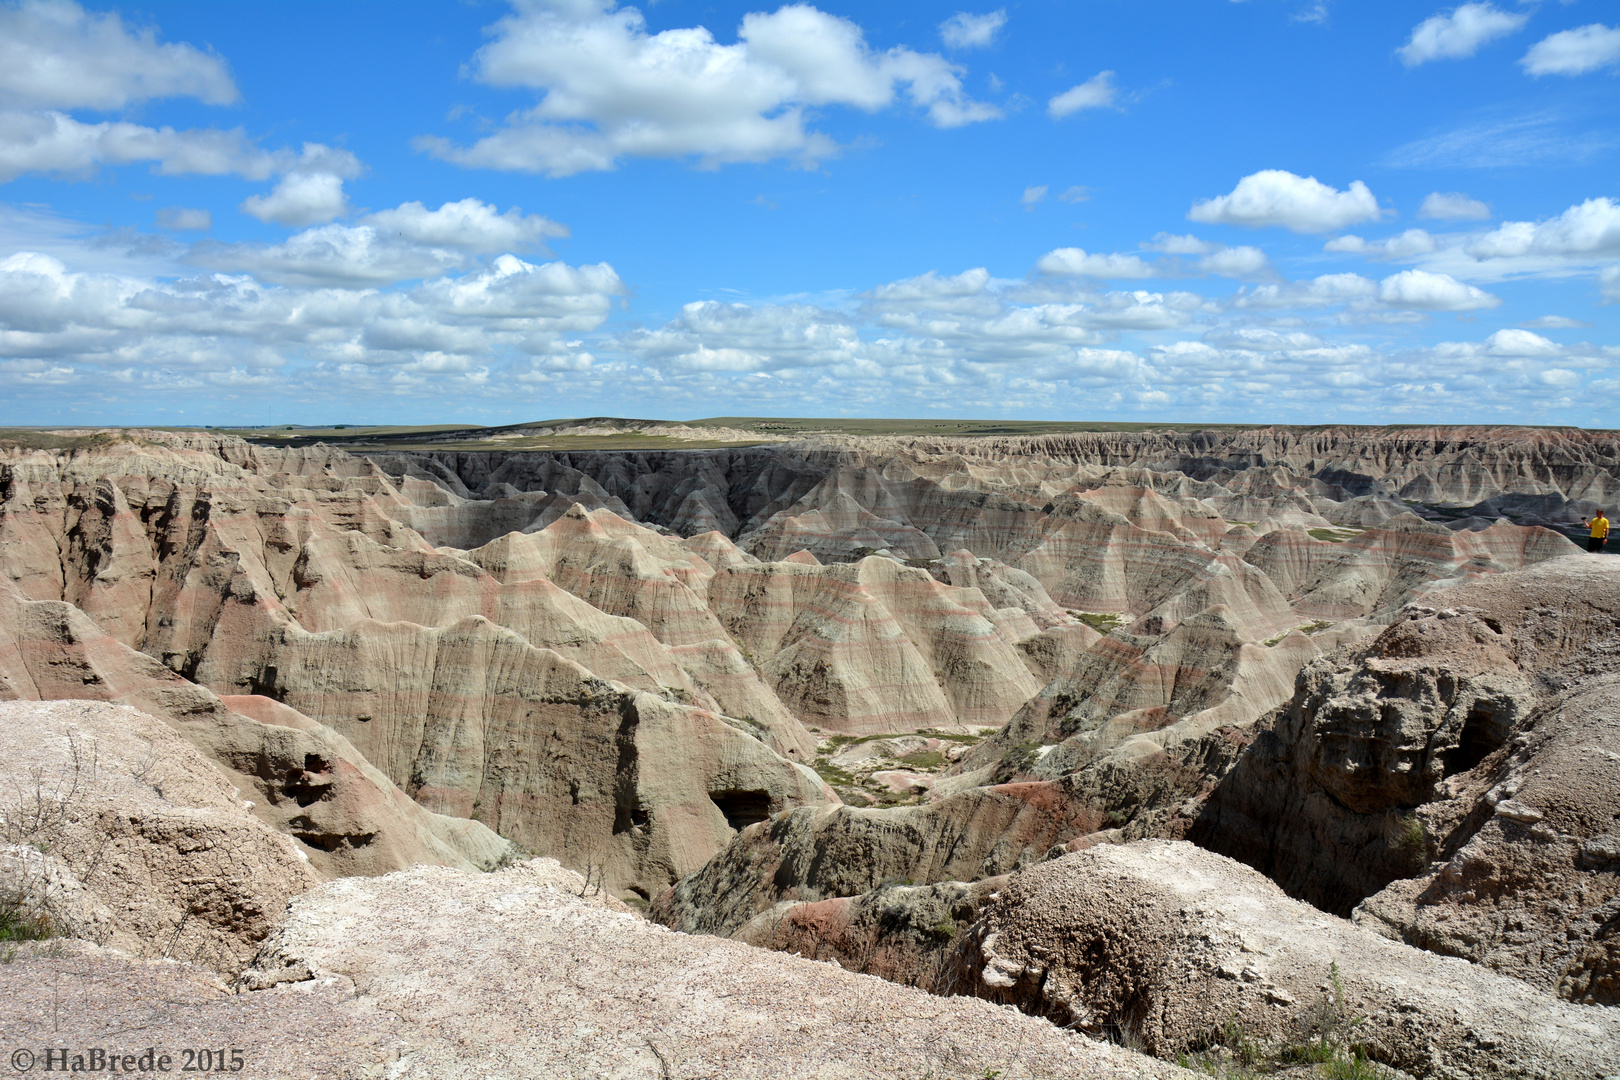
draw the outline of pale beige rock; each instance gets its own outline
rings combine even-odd
[[[165,722],[127,707],[95,702],[12,702],[0,703],[0,729],[5,731],[6,753],[0,756],[0,838],[10,845],[0,857],[0,901],[16,900],[24,911],[45,918],[50,930],[112,946],[134,955],[190,960],[231,974],[245,966],[282,914],[289,899],[321,882],[294,841],[254,819],[230,782]]]
[[[298,839],[304,853],[323,874],[381,873],[423,861],[471,868],[493,865],[506,856],[508,844],[478,823],[444,819],[407,798],[340,735],[303,715],[264,699],[233,698],[234,707],[109,636],[75,608],[58,602],[24,600],[11,583],[0,579],[0,701],[68,699],[123,703],[160,717],[220,767],[242,791],[259,820]]]
[[[1039,687],[1000,625],[1004,620],[977,589],[959,589],[939,583],[927,572],[874,556],[858,563],[809,568],[789,561],[730,567],[709,582],[709,604],[725,613],[731,633],[771,680],[777,696],[808,725],[853,735],[1003,723]]]
[[[1109,753],[1122,762],[1183,746],[1223,726],[1245,728],[1292,696],[1295,675],[1305,662],[1346,643],[1371,636],[1374,627],[1352,625],[1313,635],[1296,632],[1264,644],[1247,641],[1224,607],[1216,607],[1180,622],[1171,632],[1157,638],[1117,632],[1100,639],[1072,663],[1072,670],[1054,679],[988,742],[968,756],[961,768],[972,769],[1004,758],[1012,748],[1022,745],[1041,745],[1044,756],[1017,773],[1044,779],[1067,775]]]
[[[658,922],[688,932],[729,935],[778,903],[860,896],[891,882],[922,885],[954,881],[969,882],[1006,873],[1019,865],[1040,859],[1055,846],[1099,830],[1104,812],[1073,796],[1062,782],[1031,782],[969,788],[923,804],[882,809],[843,806],[799,809],[746,829],[718,855],[654,901],[652,915]]]
[[[409,1045],[389,1074],[402,1077],[512,1076],[639,1077],[718,1075],[729,1077],[902,1078],[985,1075],[987,1069],[1008,1077],[1172,1077],[1187,1073],[970,998],[944,999],[821,964],[732,942],[675,934],[586,895],[580,878],[541,860],[488,876],[429,869],[331,883],[298,901],[246,980],[249,985],[276,983],[278,970],[315,979],[243,995],[242,1008],[256,1010],[262,1001],[289,1002],[332,979],[356,996],[351,1007],[405,1018],[401,1036]]]
[[[1329,965],[1337,965],[1345,1017],[1365,1017],[1352,1036],[1375,1060],[1424,1078],[1608,1076],[1620,1058],[1620,1011],[1572,1006],[1505,976],[1381,938],[1284,895],[1273,883],[1243,865],[1184,843],[1145,841],[1124,846],[1104,845],[1044,863],[1009,878],[984,918],[965,936],[955,959],[956,986],[1084,1030],[1125,1029],[1164,1057],[1216,1040],[1231,1022],[1255,1039],[1281,1045],[1300,1035],[1325,993],[1337,1006]]]
[[[1620,948],[1607,930],[1620,903],[1620,865],[1605,854],[1620,793],[1620,757],[1607,749],[1616,736],[1612,707],[1620,682],[1615,651],[1620,585],[1604,559],[1574,556],[1435,593],[1363,650],[1314,662],[1304,670],[1295,698],[1260,726],[1257,741],[1200,812],[1191,837],[1268,872],[1292,893],[1348,915],[1399,940],[1488,966],[1574,1000],[1609,1005],[1620,1003]]]
[[[1066,628],[1076,625],[1063,609],[1053,601],[1039,581],[1027,573],[991,559],[979,559],[966,549],[959,549],[930,565],[930,570],[935,576],[958,588],[977,588],[1000,617],[998,628],[1014,643],[1020,643],[1048,628]]]
[[[715,569],[688,546],[628,522],[603,509],[587,514],[578,504],[541,531],[531,534],[511,533],[465,555],[468,560],[490,571],[504,586],[544,585],[567,590],[588,605],[587,609],[632,620],[666,646],[679,673],[656,686],[640,686],[656,691],[665,686],[703,697],[712,708],[757,726],[774,748],[803,755],[813,749],[813,741],[746,661],[708,604],[707,591]],[[537,644],[547,644],[563,635],[536,635],[528,624],[504,615],[497,620],[524,633]],[[603,677],[618,678],[587,656],[579,660]]]
[[[1302,532],[1283,530],[1270,531],[1248,550],[1245,559],[1265,572],[1301,615],[1334,620],[1373,615],[1386,618],[1425,589],[1458,584],[1576,552],[1572,542],[1546,529],[1500,525],[1478,532],[1455,532],[1407,513],[1387,519],[1344,543],[1314,540]]]
[[[542,571],[499,578],[455,553],[436,550],[402,521],[412,503],[376,466],[338,453],[261,451],[221,439],[206,470],[206,449],[191,445],[138,452],[123,443],[87,458],[30,463],[35,486],[54,483],[59,499],[100,463],[98,532],[114,539],[67,549],[74,582],[95,551],[130,548],[150,561],[164,553],[145,601],[117,605],[132,614],[117,631],[177,672],[240,701],[272,697],[314,718],[319,737],[295,723],[216,721],[223,710],[209,695],[199,701],[206,721],[184,725],[213,754],[262,788],[261,814],[285,804],[279,823],[317,850],[320,866],[338,872],[377,872],[420,861],[483,865],[498,857],[501,844],[481,826],[454,826],[411,805],[402,831],[394,784],[465,816],[484,803],[486,773],[491,777],[488,819],[541,850],[562,852],[576,838],[547,824],[555,784],[571,807],[570,777],[609,805],[602,843],[621,853],[568,851],[575,863],[613,861],[617,888],[648,878],[643,890],[662,889],[671,874],[696,867],[733,833],[720,804],[749,821],[755,801],[793,806],[831,796],[789,758],[810,756],[815,743],[748,664],[706,607],[700,589],[713,570],[678,543],[606,513],[559,515],[549,541],[568,549]],[[705,762],[688,786],[629,782],[620,800],[612,776],[633,773],[616,736],[586,737],[574,749],[600,761],[558,762],[523,724],[525,689],[515,674],[533,669],[537,644],[587,663],[590,678],[607,677],[666,698],[669,715],[694,718],[670,732],[681,753],[658,748],[652,759],[672,774]],[[70,610],[32,619],[18,643],[24,650],[69,648],[105,636],[101,629],[64,631]],[[185,697],[185,684],[96,645],[94,663],[133,666],[132,683],[107,697],[150,690]],[[517,725],[494,740],[513,760],[469,760],[477,745],[455,733],[455,724],[483,725],[486,715]],[[663,643],[639,621],[599,609],[544,576],[552,570],[609,605],[622,604],[661,626],[678,645]],[[21,677],[27,696],[81,696],[85,689],[39,672]],[[454,507],[459,497],[411,476],[399,482],[428,503]],[[551,711],[587,729],[588,695]],[[662,840],[629,834],[666,810]],[[341,737],[354,737],[387,775],[375,772]],[[529,815],[521,792],[549,791]],[[588,778],[606,770],[608,795],[596,794]],[[153,468],[148,476],[132,475],[131,458]],[[568,531],[577,522],[602,542]],[[667,788],[675,806],[652,804]],[[593,825],[578,841],[598,844]]]
[[[272,450],[209,434],[111,434],[64,453],[6,451],[0,461],[0,571],[30,600],[83,603],[105,624],[72,634],[132,645],[267,722],[250,724],[148,671],[138,673],[156,708],[182,725],[265,796],[260,813],[332,850],[311,855],[333,872],[388,868],[411,846],[460,850],[484,831],[457,837],[436,814],[401,824],[397,787],[448,813],[475,815],[585,870],[611,863],[611,884],[653,893],[730,842],[733,828],[777,809],[822,804],[831,794],[798,764],[816,752],[806,726],[853,733],[975,729],[1019,718],[994,748],[934,782],[930,803],[857,829],[888,877],[997,874],[1046,850],[1113,833],[1179,835],[1242,747],[1255,717],[1286,695],[1300,663],[1367,630],[1304,625],[1365,614],[1385,619],[1417,589],[1468,581],[1569,549],[1548,531],[1506,525],[1465,533],[1390,511],[1395,488],[1498,500],[1504,513],[1566,514],[1575,499],[1608,498],[1600,441],[1502,432],[1399,434],[1336,430],[994,440],[839,440],[729,450],[602,454],[442,453],[355,457],[323,447]],[[846,887],[793,861],[747,905],[796,890]],[[1065,610],[1118,612],[1128,629],[1100,639]],[[1336,515],[1372,527],[1339,545],[1308,536]],[[95,665],[72,660],[49,692],[121,696],[71,678]],[[61,611],[19,639],[62,652]],[[316,727],[275,720],[271,698],[309,715]],[[630,737],[602,709],[635,713]],[[96,663],[134,670],[100,644]],[[865,547],[893,555],[848,562]],[[846,884],[870,889],[868,866]]]

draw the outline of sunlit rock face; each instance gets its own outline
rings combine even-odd
[[[1260,429],[977,439],[842,438],[697,451],[348,453],[327,447],[269,448],[215,435],[131,432],[71,436],[61,450],[0,448],[0,716],[25,744],[9,763],[8,824],[37,770],[102,769],[52,838],[0,845],[0,884],[48,882],[28,911],[93,944],[29,954],[18,964],[117,965],[165,955],[164,979],[206,981],[217,1013],[273,1030],[341,1028],[371,1055],[412,1023],[395,1001],[426,1001],[467,1030],[411,1034],[409,1072],[470,1076],[490,1022],[532,1034],[536,994],[560,1017],[597,1016],[574,1042],[672,1073],[709,1060],[722,1030],[736,1060],[831,1067],[819,1028],[858,970],[953,998],[868,981],[860,993],[901,1025],[837,1059],[837,1075],[922,1075],[897,1043],[946,1028],[973,1034],[972,1074],[1046,1062],[1124,1076],[1178,1071],[1078,1036],[1128,1040],[1164,1057],[1208,1053],[1235,1029],[1276,1047],[1324,1017],[1324,985],[1356,1016],[1360,1051],[1411,1076],[1594,1075],[1615,1058],[1620,981],[1620,771],[1613,703],[1620,690],[1620,575],[1563,536],[1581,515],[1616,502],[1616,440],[1584,433],[1511,429]],[[758,1034],[766,999],[810,979],[794,1047]],[[2,974],[0,1001],[43,1016],[37,985]],[[737,971],[768,987],[738,1022]],[[676,1001],[653,1048],[643,1011]],[[495,972],[481,989],[443,975],[451,969]]]
[[[1441,592],[1417,604],[1363,648],[1313,660],[1300,673],[1294,697],[1259,724],[1254,744],[1208,799],[1189,836],[1266,872],[1288,891],[1395,939],[1493,968],[1575,1001],[1611,1005],[1620,1002],[1620,948],[1609,929],[1620,892],[1616,807],[1620,805],[1620,769],[1613,704],[1620,668],[1620,584],[1604,559],[1577,555]]]
[[[1301,665],[1372,636],[1417,595],[1513,570],[1573,550],[1555,531],[1506,519],[1553,519],[1610,496],[1609,445],[1559,433],[1276,430],[966,440],[836,439],[722,450],[568,453],[442,451],[356,455],[321,446],[275,450],[216,435],[136,432],[99,436],[68,451],[6,449],[0,457],[0,559],[13,653],[0,696],[145,701],[236,774],[333,771],[282,767],[291,744],[268,751],[264,731],[299,732],[315,764],[352,760],[373,804],[411,812],[359,847],[366,815],[324,795],[270,823],[320,841],[311,856],[334,871],[379,872],[407,858],[478,866],[500,842],[444,823],[465,820],[648,899],[700,869],[757,821],[779,815],[910,815],[897,855],[879,827],[833,896],[884,869],[917,881],[979,878],[1096,834],[1178,835],[1245,745],[1254,722],[1287,699]],[[828,762],[853,740],[918,734],[930,747],[848,772]],[[66,651],[100,682],[47,675],[38,657]],[[799,887],[788,867],[759,897]]]

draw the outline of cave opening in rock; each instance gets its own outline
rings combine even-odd
[[[752,824],[769,819],[770,813],[770,798],[768,792],[763,790],[728,790],[709,793],[710,799],[720,810],[731,827],[735,830],[740,831]]]
[[[1468,715],[1461,731],[1458,746],[1444,754],[1444,775],[1448,777],[1474,768],[1505,742],[1505,733],[1500,730],[1500,725],[1492,714],[1482,709],[1473,709]]]

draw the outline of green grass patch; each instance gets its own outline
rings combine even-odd
[[[1291,629],[1266,640],[1262,644],[1266,647],[1273,647],[1297,630],[1309,636],[1314,635],[1335,625],[1330,621],[1315,621]]]
[[[1317,540],[1335,543],[1343,543],[1360,535],[1365,530],[1351,529],[1312,528],[1308,530],[1308,534]]]
[[[858,781],[849,773],[824,761],[818,760],[813,767],[819,776],[829,784],[838,787],[846,787],[855,788],[859,787]]]
[[[1100,613],[1069,610],[1068,614],[1078,619],[1085,624],[1105,634],[1122,625],[1126,622],[1126,616],[1116,613]]]
[[[941,768],[947,763],[944,755],[938,751],[921,751],[899,757],[899,762],[915,769],[928,770]]]
[[[840,735],[830,736],[822,741],[821,753],[830,755],[848,747],[883,740],[904,738],[913,735],[921,737],[974,745],[986,738],[987,734],[953,733],[940,731],[936,729],[923,729],[915,732],[887,733],[862,736]]]
[[[1011,782],[1015,776],[1030,771],[1042,758],[1043,744],[1036,742],[1027,742],[1016,745],[1008,750],[994,768],[991,778],[993,785]]]

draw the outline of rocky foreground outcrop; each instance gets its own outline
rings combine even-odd
[[[109,702],[127,705],[164,720],[248,795],[256,818],[295,839],[306,860],[325,876],[384,872],[424,862],[485,869],[507,858],[511,845],[479,822],[432,813],[399,790],[338,733],[270,699],[246,695],[222,699],[108,635],[78,609],[60,602],[25,600],[10,581],[0,580],[0,700]],[[115,734],[119,713],[90,709],[79,714],[76,722],[93,736]]]
[[[680,935],[647,923],[586,878],[543,858],[485,874],[435,866],[322,884],[298,843],[258,821],[224,774],[163,721],[123,706],[90,701],[0,703],[9,754],[0,763],[0,911],[10,938],[49,937],[48,941],[5,944],[0,963],[0,1034],[11,1053],[68,1047],[139,1059],[150,1046],[179,1069],[184,1048],[237,1048],[247,1076],[552,1077],[719,1075],[742,1077],[980,1077],[996,1070],[1008,1075],[1170,1078],[1182,1071],[983,1002],[943,999],[823,964],[716,939]],[[231,1071],[229,1063],[210,1060],[208,1071]]]
[[[707,1077],[835,1080],[1007,1077],[1169,1078],[1193,1074],[970,997],[945,999],[822,964],[737,943],[680,935],[646,923],[551,860],[538,860],[488,875],[432,867],[331,883],[300,897],[233,992],[195,968],[172,964],[154,968],[91,947],[28,950],[0,968],[0,1029],[13,1047],[108,1046],[139,1050],[184,1035],[185,1045],[245,1047],[245,1076],[534,1077]],[[68,1007],[52,1008],[66,985]]]
[[[1125,846],[1104,845],[1044,863],[1010,877],[985,915],[963,938],[941,977],[941,988],[1019,1005],[1020,1009],[1086,1030],[1125,1032],[1158,1056],[1175,1056],[1235,1036],[1276,1047],[1305,1044],[1331,1027],[1374,1061],[1423,1078],[1502,1076],[1536,1078],[1613,1075],[1620,1060],[1620,1011],[1575,1007],[1487,969],[1392,942],[1282,894],[1275,884],[1240,864],[1185,843],[1145,841]]]
[[[244,968],[282,916],[289,900],[322,881],[297,843],[252,817],[232,784],[168,724],[131,708],[95,702],[0,703],[0,724],[6,748],[0,759],[0,906],[10,936],[19,930],[83,939],[138,957],[170,957],[229,972]]]
[[[1620,859],[1614,855],[1620,824],[1620,738],[1613,705],[1620,688],[1620,580],[1606,560],[1574,557],[1441,594],[1413,608],[1362,651],[1307,664],[1294,699],[1261,725],[1254,744],[1208,800],[1189,836],[1249,863],[1316,905],[1348,914],[1401,940],[1508,972],[1577,1001],[1620,1004]]]
[[[1605,559],[1577,555],[1441,592],[1412,606],[1371,641],[1351,639],[1306,663],[1292,695],[1252,730],[1224,724],[1186,743],[1203,750],[1177,773],[1165,757],[1155,769],[1110,767],[1136,737],[1049,779],[950,791],[920,809],[802,811],[747,830],[728,849],[659,900],[653,914],[671,925],[801,953],[943,992],[982,993],[1065,1023],[1145,1039],[1156,1054],[1174,1055],[1231,1039],[1221,1026],[1236,1014],[1236,1036],[1296,1042],[1335,960],[1344,976],[1344,1017],[1369,1017],[1360,1034],[1373,1058],[1416,1075],[1599,1076],[1612,1058],[1562,1058],[1564,1045],[1597,1045],[1613,1055],[1620,949],[1620,734],[1612,704],[1620,690],[1620,578]],[[972,820],[951,815],[976,793],[980,804],[1022,807],[998,822],[1001,847],[974,846]],[[1070,744],[1062,729],[1084,706],[1052,709],[1050,687],[1035,714],[1061,740],[1026,766],[1035,769]],[[1128,789],[1140,802],[1130,820],[1075,812]],[[1142,835],[1192,839],[1241,859],[1267,876],[1185,843],[1127,842]],[[1044,854],[1039,843],[1069,833]]]

